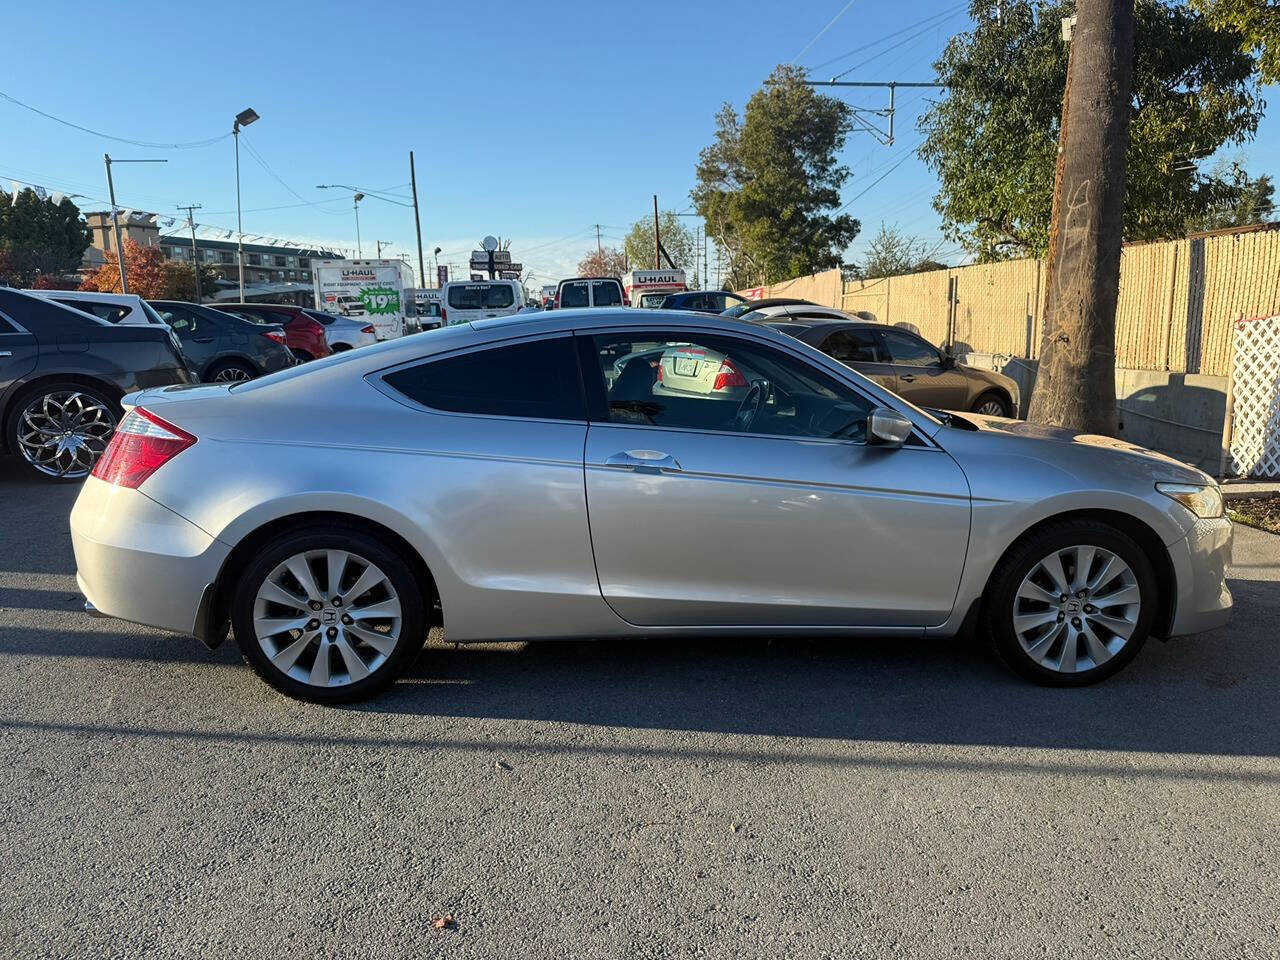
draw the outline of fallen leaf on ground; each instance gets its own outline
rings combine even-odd
[[[456,929],[457,924],[455,919],[452,914],[436,917],[432,924],[433,928],[438,930],[447,929]]]

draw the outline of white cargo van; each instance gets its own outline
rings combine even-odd
[[[442,324],[446,326],[458,325],[485,318],[508,316],[519,312],[524,306],[524,290],[519,280],[454,281],[446,283],[441,290],[440,316]]]

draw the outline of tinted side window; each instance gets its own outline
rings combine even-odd
[[[388,374],[383,379],[390,387],[424,406],[452,412],[555,419],[584,420],[585,416],[574,349],[570,337],[558,338],[489,348],[426,362]]]
[[[77,309],[98,317],[110,323],[119,323],[129,312],[127,308],[115,305],[91,301],[67,298],[58,298],[60,302]]]
[[[593,305],[598,307],[607,306],[622,306],[622,292],[620,284],[611,280],[593,281],[591,285],[594,301]]]
[[[162,306],[158,311],[160,316],[180,338],[187,338],[193,336],[200,325],[199,318],[190,311],[177,307]]]
[[[894,330],[884,330],[882,334],[884,347],[887,351],[891,363],[912,366],[927,366],[940,365],[941,359],[938,351],[924,341],[903,332]]]
[[[872,363],[885,362],[880,354],[875,331],[862,329],[838,330],[827,338],[822,347],[823,352],[844,363]]]
[[[566,283],[561,289],[560,308],[589,307],[589,297],[588,284],[584,282]]]

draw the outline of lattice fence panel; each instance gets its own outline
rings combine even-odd
[[[1238,476],[1280,478],[1280,315],[1239,320],[1235,325],[1234,346],[1233,394],[1234,398],[1232,436],[1230,450],[1233,472]]]

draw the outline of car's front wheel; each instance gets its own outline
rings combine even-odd
[[[1152,563],[1139,545],[1123,532],[1097,521],[1079,520],[1047,525],[1016,545],[994,571],[986,595],[985,617],[996,651],[1014,671],[1038,683],[1055,686],[1077,686],[1096,682],[1114,674],[1137,655],[1151,628],[1158,599]]]
[[[1011,400],[1004,394],[997,391],[988,391],[977,398],[972,407],[972,411],[982,415],[1009,418],[1013,416],[1013,409]]]
[[[360,529],[333,527],[304,529],[280,538],[258,553],[241,575],[233,595],[231,617],[237,642],[246,660],[264,680],[283,693],[307,702],[334,703],[362,700],[396,681],[422,648],[426,635],[423,598],[415,577],[402,556]]]

